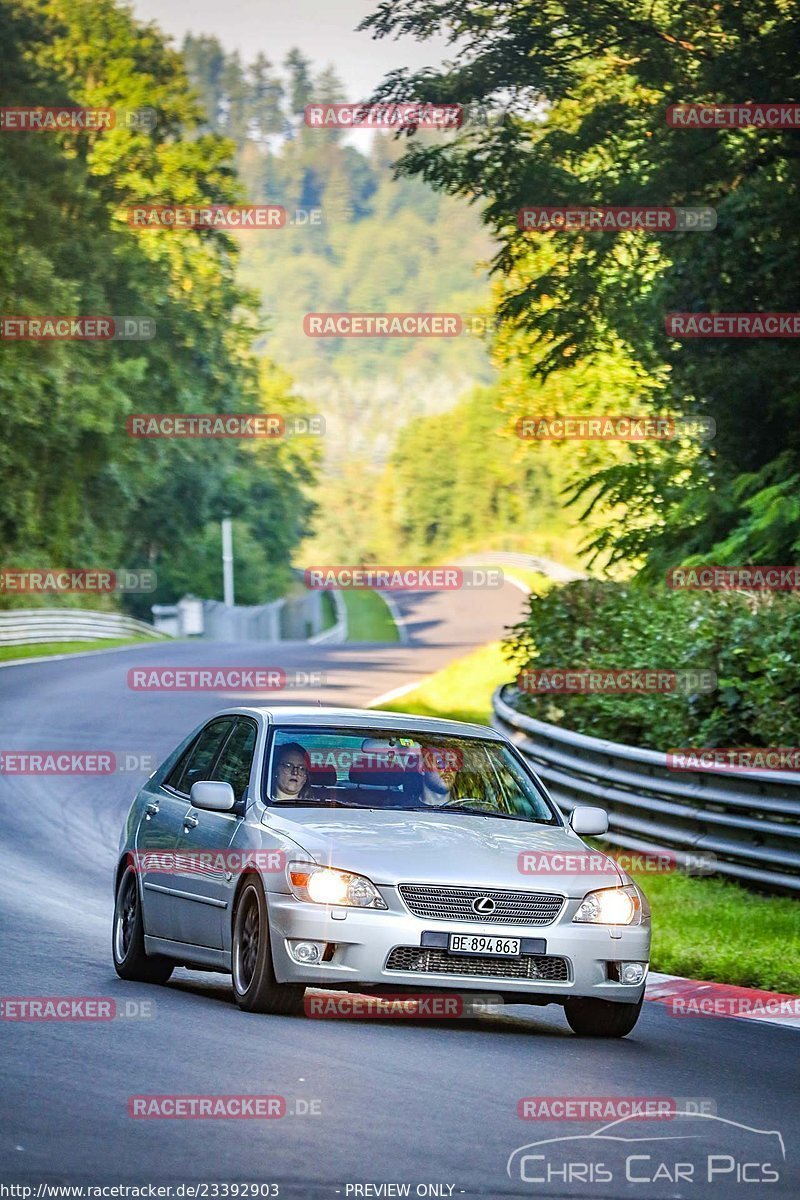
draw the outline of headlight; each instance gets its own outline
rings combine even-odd
[[[287,877],[293,895],[300,900],[321,904],[380,909],[387,909],[386,904],[372,882],[365,877],[349,872],[307,863],[290,863],[287,869]]]
[[[591,892],[585,897],[573,918],[573,922],[615,925],[637,925],[641,923],[642,915],[642,904],[640,894],[634,885],[603,889]]]

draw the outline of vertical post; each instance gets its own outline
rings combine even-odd
[[[234,571],[232,525],[231,517],[224,517],[221,523],[222,531],[222,554],[224,603],[227,606],[234,606]]]

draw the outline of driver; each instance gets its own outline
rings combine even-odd
[[[455,763],[447,752],[441,751],[432,752],[429,750],[424,753],[422,774],[423,784],[419,799],[421,804],[436,807],[450,803],[453,797],[452,792],[458,771]]]

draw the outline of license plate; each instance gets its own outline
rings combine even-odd
[[[494,936],[451,934],[449,938],[449,952],[454,953],[472,955],[483,955],[501,957],[519,957],[521,953],[521,939]]]

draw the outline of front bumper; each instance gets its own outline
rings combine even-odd
[[[299,901],[284,893],[269,893],[268,898],[273,960],[277,980],[310,986],[354,989],[357,985],[389,991],[402,988],[515,993],[524,1004],[525,998],[546,997],[559,1003],[572,997],[591,997],[621,1002],[639,1002],[645,985],[624,985],[614,980],[609,964],[621,961],[649,962],[650,925],[615,927],[572,924],[572,917],[581,900],[571,899],[555,922],[545,926],[510,926],[487,922],[445,921],[416,916],[404,910],[395,892],[389,911],[328,907]],[[564,958],[568,965],[566,980],[508,978],[496,973],[460,974],[454,971],[386,970],[388,955],[397,947],[421,947],[423,933],[457,933],[545,940],[545,956]],[[289,939],[323,942],[334,947],[330,961],[308,965],[295,963],[286,945]],[[389,889],[380,889],[387,900]]]

